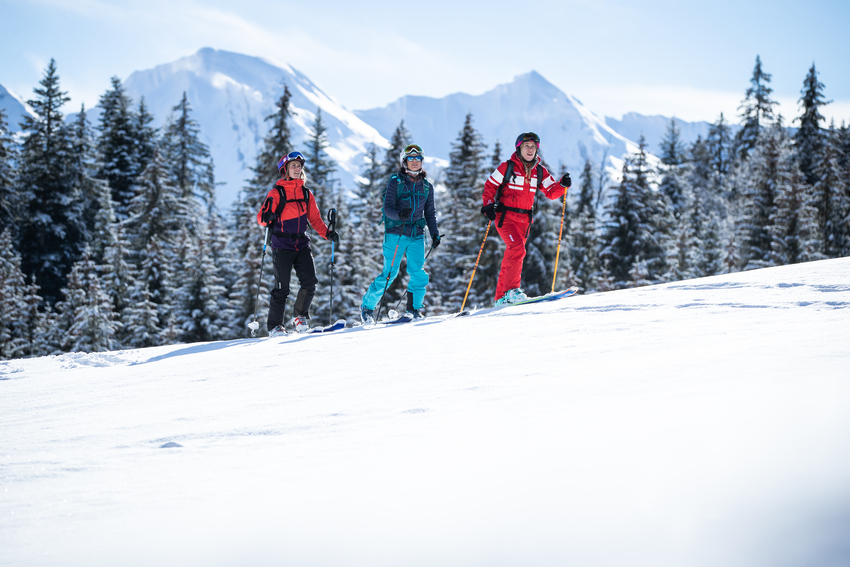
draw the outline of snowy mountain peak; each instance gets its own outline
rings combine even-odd
[[[344,107],[310,80],[307,76],[285,63],[206,47],[191,55],[151,69],[133,73],[124,83],[128,94],[137,100],[143,95],[158,124],[163,124],[185,90],[200,126],[203,139],[209,146],[216,165],[216,179],[224,184],[218,190],[219,205],[227,206],[235,199],[246,178],[268,130],[267,116],[272,115],[286,83],[291,93],[290,108],[293,114],[292,135],[294,145],[298,148],[309,135],[317,107],[322,109],[330,146],[327,153],[338,163],[337,175],[344,186],[352,186],[354,177],[361,169],[360,159],[371,142],[387,148],[389,143],[374,129]]]
[[[34,117],[35,113],[33,111],[23,98],[0,84],[0,107],[6,115],[8,125],[10,132],[16,132],[20,131],[20,124],[27,115]]]
[[[360,111],[356,114],[375,127],[384,137],[389,137],[402,119],[415,140],[430,150],[429,154],[446,159],[468,113],[472,113],[475,125],[491,149],[496,140],[500,140],[505,152],[512,151],[512,143],[520,132],[534,131],[541,137],[541,152],[551,166],[556,167],[560,162],[575,172],[580,169],[587,158],[593,160],[597,166],[603,163],[615,175],[622,165],[622,157],[637,150],[637,144],[617,133],[576,98],[565,93],[536,71],[532,71],[514,78],[511,82],[499,85],[481,95],[453,94],[440,99],[425,97],[404,97],[382,108]]]

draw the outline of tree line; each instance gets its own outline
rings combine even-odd
[[[60,87],[56,64],[51,60],[30,102],[35,115],[25,118],[20,135],[13,136],[0,110],[0,359],[80,351],[89,352],[245,337],[248,321],[265,318],[273,273],[262,257],[263,231],[256,221],[256,211],[279,176],[275,166],[280,156],[296,148],[306,155],[308,182],[321,211],[337,208],[341,241],[334,253],[333,313],[329,312],[331,244],[317,236],[312,241],[319,280],[312,316],[315,325],[339,318],[357,321],[361,296],[381,268],[381,193],[397,168],[400,149],[415,140],[401,121],[385,149],[370,145],[356,187],[344,189],[334,177],[335,165],[327,153],[327,130],[319,108],[303,148],[292,147],[290,93],[284,84],[250,177],[234,203],[225,213],[216,208],[214,165],[185,92],[160,130],[142,99],[134,103],[117,77],[100,99],[98,124],[89,124],[84,106],[71,122],[61,112],[69,99]],[[625,158],[620,182],[612,182],[604,165],[587,160],[565,203],[540,199],[529,237],[521,286],[531,296],[575,285],[590,293],[758,268],[850,255],[850,136],[847,126],[823,125],[824,88],[812,64],[799,98],[802,112],[791,127],[775,112],[770,79],[758,59],[741,108],[739,126],[730,125],[722,113],[704,138],[683,145],[674,119],[668,127],[658,166],[653,165],[642,138],[637,153]],[[438,175],[438,220],[444,243],[425,263],[431,279],[424,309],[430,316],[459,310],[479,249],[482,257],[466,303],[473,306],[490,304],[503,251],[501,241],[492,234],[481,248],[488,225],[479,211],[484,180],[506,156],[497,140],[490,152],[469,114],[452,146],[448,168]],[[393,307],[404,292],[405,262],[386,302]]]

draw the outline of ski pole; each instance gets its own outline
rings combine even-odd
[[[257,294],[253,319],[248,325],[252,337],[255,337],[260,324],[257,321],[257,314],[260,290],[260,286],[262,279],[264,263],[264,259],[266,254],[266,250],[268,243],[270,231],[268,226],[266,226],[265,231],[260,270],[258,275]]]
[[[330,279],[330,295],[329,318],[328,326],[331,325],[333,320],[333,271],[335,263],[334,258],[335,244],[333,240],[331,242]],[[329,232],[334,230],[336,222],[337,212],[335,208],[330,208],[327,213],[328,227]]]
[[[435,248],[432,243],[432,245],[428,252],[425,256],[423,260],[423,265],[424,267],[424,262],[427,261],[427,260],[431,253]],[[394,310],[397,312],[403,299],[406,297],[404,296],[401,297]],[[444,235],[439,235],[441,239]]]
[[[390,267],[388,274],[386,279],[385,286],[378,309],[375,320],[376,324],[380,318],[380,316],[385,300],[388,287],[398,248],[399,248],[400,242],[403,235],[406,222],[406,219],[404,219],[401,232],[397,241]]]
[[[559,237],[557,249],[555,262],[555,266],[552,283],[552,287],[551,292],[554,293],[558,267],[559,257],[560,250],[564,223],[566,202],[567,198],[567,193],[565,189],[563,200],[561,221],[559,233]]]
[[[488,236],[489,231],[492,221],[488,221],[488,223],[482,243],[478,254],[466,292],[463,300],[460,312],[463,312],[465,305],[473,280],[484,247]]]

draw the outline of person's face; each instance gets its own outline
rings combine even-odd
[[[409,170],[414,172],[419,171],[422,167],[422,156],[412,156],[405,159]]]
[[[537,150],[536,142],[532,141],[524,141],[520,147],[521,157],[527,161],[531,161],[534,157]]]
[[[299,179],[301,176],[303,166],[300,160],[292,160],[287,165],[287,176],[291,179]]]

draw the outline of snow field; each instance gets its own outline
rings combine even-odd
[[[74,354],[0,363],[0,565],[846,565],[850,559],[850,453],[850,258],[741,273],[512,308],[476,317],[300,337],[182,345],[100,354]]]

